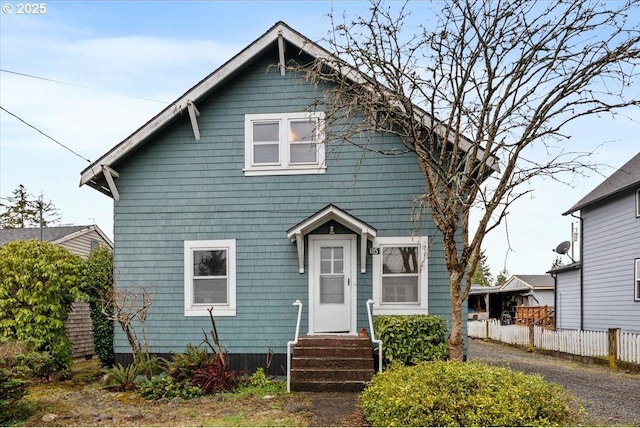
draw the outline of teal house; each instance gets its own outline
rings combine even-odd
[[[114,265],[117,291],[147,289],[152,300],[144,326],[150,352],[161,355],[185,351],[187,344],[200,345],[211,326],[208,309],[212,307],[218,334],[233,366],[251,369],[265,364],[267,354],[274,355],[270,370],[280,375],[286,365],[287,343],[295,339],[299,308],[294,302],[301,301],[300,336],[371,336],[367,302],[373,299],[371,314],[435,314],[450,318],[449,285],[440,238],[428,212],[418,216],[414,202],[426,189],[416,157],[411,153],[386,156],[339,141],[327,141],[323,110],[314,106],[323,95],[323,87],[308,81],[292,64],[303,65],[332,54],[280,21],[229,61],[202,80],[81,173],[81,185],[91,186],[114,200]],[[126,362],[132,351],[120,327],[116,325],[115,361]],[[367,135],[369,147],[402,147],[392,135]]]

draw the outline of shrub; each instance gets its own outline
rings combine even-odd
[[[34,240],[12,242],[0,247],[0,324],[0,338],[28,342],[35,346],[35,350],[48,353],[53,357],[55,370],[68,371],[71,363],[71,344],[66,336],[65,323],[73,302],[84,297],[78,287],[80,283],[80,274],[83,264],[83,260],[66,249],[49,243]]]
[[[405,365],[415,364],[422,361],[430,361],[444,359],[446,355],[446,336],[447,332],[446,321],[442,317],[430,315],[403,315],[399,316],[379,315],[374,320],[374,326],[376,334],[383,342],[384,359],[386,363],[396,362]]]
[[[196,370],[206,367],[212,360],[212,356],[208,354],[207,350],[188,344],[186,352],[173,354],[171,360],[166,363],[166,374],[178,383],[183,383],[191,380],[192,377]]]
[[[236,391],[239,396],[251,395],[256,396],[274,395],[282,393],[286,391],[286,386],[285,382],[271,380],[264,374],[264,369],[260,367],[250,376],[246,385],[242,386]]]
[[[13,371],[4,367],[0,367],[0,424],[3,425],[11,419],[13,415],[14,404],[26,394],[26,381],[20,378],[20,376]]]
[[[95,352],[103,367],[110,367],[115,363],[113,346],[114,334],[114,324],[112,320],[113,310],[111,302],[111,295],[113,287],[113,253],[107,248],[102,246],[91,251],[85,263],[83,273],[83,291],[89,296],[88,300],[91,308],[91,314],[94,336],[94,346]]]
[[[233,391],[240,383],[240,377],[243,373],[242,372],[229,370],[223,362],[223,358],[226,358],[226,355],[222,354],[218,358],[214,358],[206,366],[195,371],[192,380],[192,384],[199,386],[204,394],[214,394],[223,391]]]
[[[136,365],[132,364],[127,366],[123,366],[118,364],[113,367],[105,371],[106,375],[104,385],[105,389],[112,391],[127,391],[136,390],[138,387],[136,383],[138,377],[140,373]]]
[[[139,393],[144,397],[148,399],[171,399],[176,397],[180,397],[186,399],[196,398],[202,395],[202,390],[197,386],[191,385],[191,383],[187,381],[182,384],[174,382],[172,378],[163,373],[143,381],[139,384]]]
[[[53,357],[47,352],[40,352],[32,350],[33,346],[26,342],[4,341],[0,341],[0,366],[11,371],[18,376],[25,379],[36,377],[45,378],[55,371],[55,362]]]
[[[389,370],[375,376],[361,396],[362,407],[369,422],[374,426],[551,426],[576,424],[578,415],[571,407],[572,398],[558,385],[546,382],[540,375],[528,375],[505,368],[489,366],[480,362],[464,363],[453,361],[422,362],[412,367],[395,365]]]

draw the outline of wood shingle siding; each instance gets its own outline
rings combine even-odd
[[[94,342],[92,324],[90,313],[90,304],[83,302],[75,302],[65,324],[67,335],[73,346],[72,359],[91,358],[94,353]]]
[[[237,316],[215,318],[222,345],[232,353],[264,355],[270,350],[282,354],[294,334],[297,311],[291,304],[298,299],[304,302],[301,333],[308,331],[308,270],[299,275],[296,245],[286,237],[287,230],[329,204],[334,204],[377,229],[380,236],[429,236],[432,240],[429,256],[429,313],[449,316],[448,281],[439,239],[427,212],[421,222],[412,222],[413,200],[424,192],[423,178],[414,154],[387,156],[364,152],[353,146],[332,141],[327,148],[327,168],[324,174],[285,176],[245,176],[243,171],[245,151],[244,114],[305,111],[322,90],[304,81],[299,73],[288,72],[284,78],[273,66],[276,52],[271,50],[228,84],[198,103],[201,140],[194,140],[188,116],[180,117],[131,156],[113,167],[121,174],[117,181],[120,199],[114,203],[116,232],[115,269],[119,287],[145,287],[152,291],[153,303],[145,327],[152,353],[182,352],[188,343],[201,344],[203,332],[211,329],[208,317],[184,317],[183,244],[185,240],[237,239]],[[365,275],[357,271],[357,326],[368,326],[365,304],[372,294],[372,263],[369,255]],[[115,353],[130,353],[126,339],[116,328]],[[400,143],[391,137],[371,136],[370,145],[396,145]],[[353,233],[337,225],[336,233]],[[329,233],[327,224],[315,233]]]

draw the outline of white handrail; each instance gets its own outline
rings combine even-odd
[[[382,354],[383,346],[383,341],[375,339],[375,334],[373,326],[372,316],[372,312],[371,307],[374,303],[373,299],[369,299],[366,303],[371,337],[371,342],[378,345],[378,355],[379,363],[378,367],[380,372],[382,372],[383,366],[383,352]]]
[[[301,320],[302,304],[300,300],[296,300],[293,304],[294,306],[298,306],[298,313],[295,334],[295,340],[287,342],[287,392],[290,392],[290,382],[291,360],[291,346],[295,346],[298,341],[300,324]]]

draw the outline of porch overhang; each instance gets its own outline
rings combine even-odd
[[[304,273],[304,236],[326,223],[333,220],[345,227],[360,235],[361,239],[361,273],[366,273],[367,240],[373,240],[377,233],[376,229],[334,205],[330,204],[321,210],[291,228],[287,232],[287,236],[292,242],[296,241],[299,265],[299,273]]]

